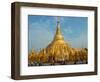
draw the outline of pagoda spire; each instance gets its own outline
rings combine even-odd
[[[55,33],[54,41],[58,41],[59,40],[64,42],[64,39],[61,33],[60,28],[60,18],[59,16],[57,22],[57,26],[56,35]]]
[[[60,29],[60,17],[58,17],[57,24],[57,29],[56,34],[61,34]]]

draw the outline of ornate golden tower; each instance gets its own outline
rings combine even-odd
[[[70,48],[69,44],[64,41],[64,38],[60,30],[60,18],[58,18],[57,24],[57,28],[53,41],[47,46],[46,51],[48,55],[54,57],[54,60],[57,61],[64,61],[69,59],[69,56]]]
[[[56,43],[61,44],[65,44],[65,42],[60,30],[60,19],[58,19],[57,26],[57,28],[55,36],[53,42]]]

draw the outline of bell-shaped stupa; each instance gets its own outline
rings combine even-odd
[[[69,44],[64,41],[64,38],[60,30],[60,18],[58,18],[57,24],[57,28],[53,41],[47,46],[46,51],[47,55],[52,56],[55,61],[64,61],[69,59],[70,48]]]

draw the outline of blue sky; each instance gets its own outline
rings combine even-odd
[[[30,52],[33,47],[36,51],[38,51],[43,48],[45,48],[53,39],[56,31],[57,25],[57,16],[39,16],[29,15],[28,18],[28,52]],[[72,17],[66,16],[64,17],[60,17],[60,21],[61,33],[63,34],[65,42],[68,42],[72,47],[77,48],[87,48],[88,42],[88,26],[87,28],[88,24],[88,18],[86,17]]]

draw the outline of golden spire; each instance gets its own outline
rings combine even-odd
[[[60,18],[58,17],[57,25],[57,29],[56,34],[61,34],[60,29]]]
[[[57,26],[56,35],[55,33],[54,41],[64,42],[64,39],[61,33],[60,28],[60,17],[58,17]]]

